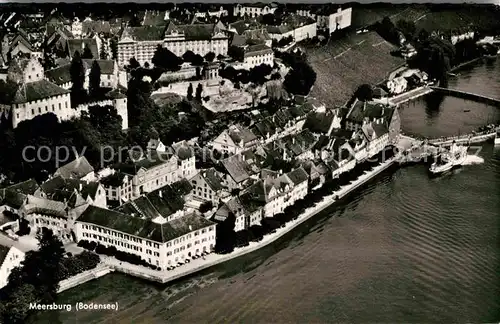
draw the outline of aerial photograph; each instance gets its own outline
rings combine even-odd
[[[500,323],[500,58],[500,3],[348,2],[211,2],[0,3],[0,324],[148,323]]]

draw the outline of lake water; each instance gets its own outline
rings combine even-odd
[[[119,312],[75,312],[40,315],[33,321],[43,323],[49,319],[66,323],[203,323],[207,322],[296,323],[350,322],[357,323],[389,322],[438,323],[463,322],[494,322],[500,319],[500,153],[490,144],[485,144],[472,164],[440,178],[429,178],[425,166],[413,166],[386,172],[362,188],[345,203],[331,207],[287,235],[278,242],[254,253],[229,262],[169,285],[156,285],[119,274],[113,274],[60,294],[60,302],[90,301],[102,303],[119,302]],[[439,103],[423,98],[403,108],[401,115],[405,132],[429,136],[454,135],[500,119],[499,109],[454,98],[446,98]],[[480,65],[461,71],[460,78],[450,80],[450,86],[500,98],[500,62],[492,65]]]

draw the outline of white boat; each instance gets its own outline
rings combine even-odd
[[[452,168],[462,165],[466,161],[468,153],[468,146],[463,146],[457,145],[453,143],[449,151],[450,152],[442,153],[439,157],[439,161],[434,162],[428,170],[433,174],[441,174],[451,170]]]
[[[494,142],[495,147],[496,146],[500,146],[500,127],[498,127],[496,131]]]

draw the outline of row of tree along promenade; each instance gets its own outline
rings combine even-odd
[[[242,238],[237,238],[234,242],[233,250],[228,253],[213,253],[192,261],[172,270],[156,270],[118,260],[112,257],[101,256],[102,262],[110,268],[120,272],[144,279],[161,283],[168,283],[219,264],[258,250],[274,242],[304,222],[346,196],[392,166],[398,157],[393,155],[394,148],[390,147],[381,154],[378,161],[360,163],[358,167],[347,174],[342,175],[340,179],[332,179],[324,184],[320,189],[311,193],[308,198],[299,202],[287,211],[288,220],[278,221],[273,225],[267,224],[262,232],[252,240],[242,243]]]

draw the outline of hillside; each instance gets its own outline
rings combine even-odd
[[[330,41],[328,45],[319,47],[306,49],[309,62],[317,74],[317,79],[312,91],[311,95],[315,97],[329,106],[337,106],[345,104],[350,98],[359,85],[366,83],[378,83],[387,77],[390,72],[406,62],[401,58],[395,57],[389,53],[395,48],[374,32],[370,32],[365,34],[353,35],[337,41]]]

